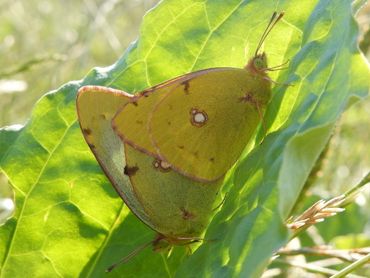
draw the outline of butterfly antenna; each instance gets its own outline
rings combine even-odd
[[[105,270],[107,271],[105,272],[110,272],[118,266],[122,264],[124,264],[128,262],[129,260],[135,256],[140,252],[152,244],[153,244],[153,240],[150,241],[138,247],[129,254],[121,259],[121,260],[113,264]]]
[[[284,16],[284,12],[280,12],[279,14],[276,12],[274,12],[265,30],[262,35],[258,45],[255,52],[255,55],[256,57],[263,43],[268,35],[279,20]]]
[[[267,32],[269,28],[273,22],[273,21],[276,17],[277,13],[275,12],[274,12],[270,20],[261,37],[255,52],[255,56],[257,56],[258,52],[259,51],[262,44],[265,38]]]

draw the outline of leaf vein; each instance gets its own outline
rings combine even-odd
[[[108,231],[108,234],[102,243],[96,256],[94,261],[91,266],[90,270],[87,274],[86,277],[91,277],[95,268],[95,267],[102,255],[112,235],[112,233],[116,227],[120,222],[121,221],[119,221],[122,214],[127,213],[127,212],[125,209],[125,205],[122,201],[121,207],[117,216],[115,220]]]
[[[201,46],[197,55],[193,63],[188,71],[188,72],[192,72],[193,71],[196,64],[199,59],[200,56],[204,50],[206,45],[216,30],[222,26],[236,11],[241,5],[244,1],[245,0],[241,0],[238,5],[236,5],[234,9],[232,9],[230,13],[226,15],[227,16],[223,19],[221,21],[215,28],[211,29],[211,30],[205,40]],[[205,12],[207,13],[207,11],[205,8]]]
[[[18,224],[21,219],[23,215],[24,211],[28,198],[39,181],[45,170],[48,163],[56,150],[61,144],[62,143],[64,138],[70,129],[73,125],[74,121],[71,125],[67,127],[63,135],[62,135],[52,151],[51,151],[49,156],[45,162],[45,163],[41,169],[39,174],[36,180],[32,186],[31,186],[29,191],[25,196],[22,208],[21,209],[20,213],[16,222],[15,227],[10,237],[10,243],[9,247],[4,255],[4,258],[1,269],[4,270],[10,256],[13,246],[13,245],[18,228]],[[4,276],[3,275],[3,271],[0,272],[0,277]]]

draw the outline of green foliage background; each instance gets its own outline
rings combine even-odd
[[[224,206],[211,223],[205,237],[217,240],[203,245],[189,258],[183,248],[176,248],[169,258],[147,250],[123,267],[116,270],[111,276],[140,277],[190,276],[195,277],[254,277],[261,274],[273,252],[286,243],[288,234],[283,224],[291,209],[315,160],[327,142],[341,113],[349,102],[365,97],[369,89],[369,70],[356,48],[357,30],[351,14],[351,1],[344,1],[339,4],[328,1],[299,1],[299,9],[294,1],[250,1],[169,1],[164,1],[145,17],[140,33],[140,39],[111,67],[93,69],[82,81],[71,82],[48,94],[38,101],[26,126],[21,130],[2,129],[0,135],[0,167],[14,188],[17,205],[14,216],[0,228],[0,247],[1,277],[18,277],[31,273],[35,276],[65,276],[100,277],[106,267],[139,245],[151,239],[155,234],[129,213],[105,178],[83,140],[77,123],[74,102],[77,89],[83,84],[99,84],[135,92],[175,76],[198,69],[219,66],[242,67],[253,52],[267,20],[275,10],[286,10],[285,20],[276,27],[266,43],[270,66],[280,64],[289,58],[291,62],[288,71],[273,74],[272,78],[280,82],[292,82],[294,87],[277,86],[274,90],[274,98],[266,116],[266,122],[271,133],[249,156],[241,160],[231,175],[225,190],[230,189]],[[97,11],[93,12],[95,26],[91,32],[79,32],[67,50],[57,48],[68,60],[63,62],[49,61],[28,77],[28,84],[40,86],[53,86],[74,79],[92,65],[114,61],[120,52],[120,45],[109,41],[117,31],[109,31],[109,26],[120,27],[122,18],[130,22],[116,7],[121,7],[120,1],[107,1],[113,5],[105,15]],[[343,219],[334,218],[328,226],[318,226],[327,242],[338,234],[361,233],[368,221],[343,226]],[[23,114],[19,119],[25,119],[28,114],[24,106],[27,101],[33,101],[37,96],[27,96],[28,100],[13,94],[7,104],[3,106],[3,124],[12,123],[15,114]],[[341,177],[339,186],[335,173],[328,172],[327,188],[351,185]],[[110,55],[90,61],[81,58],[111,48]],[[368,215],[357,206],[349,211],[352,218],[368,219]],[[28,4],[6,2],[0,7],[16,10],[19,4],[26,11]],[[76,20],[75,31],[90,23],[87,11],[82,21]],[[50,63],[60,63],[64,68],[57,74],[50,74]],[[86,0],[78,4],[80,8],[92,9],[90,4],[105,4]],[[68,52],[82,47],[84,56],[69,57]],[[365,155],[363,160],[369,160],[357,142],[358,138],[354,138],[356,151]],[[332,196],[336,190],[324,192],[321,185],[318,194],[322,196]],[[348,119],[359,118],[366,124],[367,118],[358,117],[357,107]],[[62,7],[52,6],[56,10],[67,7],[76,8],[74,0]],[[60,17],[53,17],[55,28],[61,25]],[[107,25],[96,23],[107,19],[117,21]],[[101,30],[107,39],[93,38]],[[17,60],[9,54],[6,64]],[[35,55],[25,52],[25,60]],[[18,110],[9,109],[16,101]],[[364,169],[354,163],[346,166]],[[39,24],[46,32],[53,29]],[[11,30],[14,18],[8,17]],[[44,13],[46,9],[42,4],[38,9]],[[129,6],[125,14],[134,14]],[[32,16],[32,12],[23,12],[25,16]],[[8,34],[4,26],[0,34]],[[40,36],[34,45],[47,36]],[[51,40],[56,48],[60,42]],[[91,52],[86,45],[86,40],[91,46]],[[53,76],[55,84],[48,82]]]

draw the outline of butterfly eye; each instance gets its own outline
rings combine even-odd
[[[256,69],[261,69],[265,68],[265,61],[264,63],[263,58],[259,57],[257,58],[255,58],[254,61],[254,65]]]

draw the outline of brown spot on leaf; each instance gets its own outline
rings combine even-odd
[[[144,122],[140,120],[136,120],[136,123],[142,125],[143,123]]]
[[[171,126],[171,122],[169,121],[166,123],[170,126]]]
[[[100,118],[104,120],[106,120],[106,115],[104,114],[100,114]]]
[[[182,145],[178,145],[179,150],[180,149],[184,149],[184,146]]]
[[[136,166],[131,167],[127,165],[124,168],[124,174],[130,177],[136,174],[136,172],[140,169]]]
[[[215,160],[212,156],[209,160],[210,162],[214,162]]]

